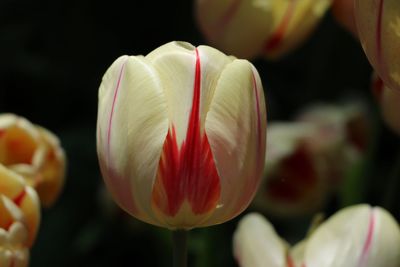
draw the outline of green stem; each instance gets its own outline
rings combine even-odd
[[[177,230],[172,232],[173,238],[173,266],[176,267],[187,267],[187,249],[188,231],[182,230]]]

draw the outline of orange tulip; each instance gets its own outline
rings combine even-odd
[[[26,179],[27,183],[36,189],[43,205],[50,206],[54,203],[60,193],[64,183],[65,169],[65,157],[63,149],[61,148],[57,137],[42,127],[34,125],[24,118],[11,114],[0,114],[0,163],[23,176]]]
[[[0,164],[0,267],[23,267],[27,266],[29,258],[29,249],[32,245],[36,236],[40,219],[40,211],[39,200],[34,189],[26,185],[24,179],[19,175]]]

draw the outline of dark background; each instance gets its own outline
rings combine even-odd
[[[103,73],[116,58],[123,54],[146,54],[164,43],[174,40],[184,40],[196,45],[206,43],[197,29],[193,16],[193,4],[191,0],[166,1],[30,1],[0,0],[0,112],[10,112],[18,114],[55,132],[60,138],[69,159],[66,185],[62,196],[53,208],[43,211],[43,218],[38,238],[32,250],[30,267],[89,266],[171,266],[171,245],[169,232],[129,218],[109,203],[105,205],[99,189],[102,182],[98,167],[95,144],[95,129],[97,109],[97,92]],[[374,145],[365,174],[365,182],[360,189],[364,192],[362,201],[385,206],[399,219],[400,213],[398,191],[398,179],[392,180],[395,156],[399,148],[399,141],[382,123],[369,90],[371,69],[360,46],[352,36],[339,27],[328,13],[310,39],[301,47],[283,59],[274,62],[261,59],[253,61],[263,80],[270,120],[290,119],[296,111],[308,104],[320,101],[333,102],[351,96],[364,98],[371,106],[371,121],[374,126]],[[192,231],[190,245],[190,266],[235,266],[231,250],[231,237],[237,223],[237,219],[226,224]],[[295,240],[304,234],[310,218],[300,218],[295,227],[285,227],[285,221],[276,227],[284,237]],[[339,207],[334,198],[325,210],[329,215]]]

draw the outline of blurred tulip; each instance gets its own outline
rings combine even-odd
[[[365,108],[361,103],[355,102],[351,102],[341,105],[318,104],[310,107],[301,112],[297,119],[300,121],[307,122],[317,125],[327,134],[331,134],[336,135],[341,134],[345,140],[347,150],[354,150],[352,153],[360,154],[365,153],[368,147],[370,139],[370,132],[368,120],[368,115]]]
[[[288,252],[288,245],[280,238],[271,224],[262,215],[255,213],[251,213],[242,218],[234,234],[233,241],[233,254],[240,267],[279,267],[290,266],[287,258]]]
[[[265,155],[265,138],[266,116],[263,90],[259,76],[255,68],[247,61],[229,57],[215,49],[205,46],[193,47],[190,43],[172,42],[158,48],[146,56],[122,56],[113,63],[104,76],[99,91],[99,99],[97,137],[97,148],[100,165],[105,182],[117,203],[131,215],[148,223],[173,229],[185,229],[222,223],[236,216],[248,206],[258,186],[262,172]]]
[[[354,1],[352,0],[333,0],[332,7],[332,12],[336,20],[340,25],[351,33],[356,37],[358,36],[357,29],[354,16]]]
[[[55,201],[60,193],[64,183],[65,169],[65,155],[63,150],[60,146],[58,138],[44,128],[34,125],[24,118],[11,114],[0,114],[0,163],[21,175],[25,178],[28,184],[35,188],[39,195],[41,202],[44,206],[51,206]]]
[[[377,100],[380,105],[383,118],[386,124],[396,133],[400,136],[400,91],[391,89],[387,87],[379,77],[374,73],[372,83],[372,89],[375,96]]]
[[[366,113],[362,106],[354,103],[346,105],[331,105],[321,104],[312,106],[303,111],[294,122],[276,122],[270,123],[267,132],[268,137],[267,146],[268,155],[266,158],[264,176],[259,190],[253,203],[256,209],[279,216],[296,216],[314,212],[321,208],[325,203],[328,197],[337,190],[344,180],[348,171],[359,163],[368,146],[369,140],[369,130]]]
[[[0,164],[0,267],[22,267],[27,266],[29,259],[29,249],[33,242],[37,233],[40,219],[40,211],[39,200],[35,191],[30,187],[26,185],[24,179],[14,172],[6,168]]]
[[[367,205],[356,205],[339,211],[312,232],[309,237],[290,249],[275,232],[270,223],[259,215],[255,214],[246,215],[240,222],[233,239],[234,255],[238,258],[238,262],[241,267],[255,267],[259,266],[282,267],[379,267],[398,267],[400,263],[400,229],[398,224],[392,216],[384,209],[377,207],[373,208]]]
[[[355,14],[360,40],[366,54],[373,67],[388,87],[393,89],[400,90],[400,5],[400,1],[396,0],[355,0]]]
[[[265,212],[280,216],[293,216],[312,212],[320,208],[323,204],[332,185],[329,166],[333,163],[326,160],[328,154],[335,150],[335,146],[340,146],[340,136],[333,136],[325,138],[316,126],[308,123],[283,123],[275,122],[269,124],[267,131],[268,138],[267,143],[268,156],[266,158],[264,176],[261,185],[253,202],[254,207]]]
[[[252,58],[261,55],[271,58],[277,58],[282,56],[293,50],[304,42],[311,33],[323,16],[331,4],[331,0],[275,0],[271,1],[253,0],[224,0],[220,1],[204,0],[196,0],[196,15],[199,26],[205,37],[211,44],[228,53],[239,57],[248,58]]]
[[[384,209],[377,207],[373,208],[367,205],[357,205],[341,210],[319,226],[306,242],[304,253],[303,266],[312,267],[357,267],[361,266],[366,267],[396,267],[400,266],[400,229],[398,224],[392,216]]]

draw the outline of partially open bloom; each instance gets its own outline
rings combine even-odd
[[[24,118],[11,114],[0,114],[0,163],[21,175],[25,178],[28,184],[35,188],[39,195],[43,205],[47,206],[51,206],[57,198],[60,193],[64,183],[65,167],[65,155],[57,137],[47,130],[39,126],[33,124]]]
[[[270,58],[276,58],[286,54],[301,44],[310,34],[331,4],[331,0],[274,0],[270,1],[250,0],[228,0],[224,1],[202,0],[196,0],[196,17],[201,30],[210,43],[220,49],[230,54],[245,58],[252,58],[256,56],[263,55]]]
[[[118,204],[129,213],[145,222],[174,229],[181,228],[187,229],[221,223],[237,215],[247,207],[257,189],[264,165],[266,116],[263,88],[257,71],[248,61],[229,57],[215,49],[205,46],[193,47],[190,43],[172,42],[158,48],[146,56],[122,56],[113,63],[104,76],[99,91],[99,99],[97,137],[97,146],[100,165],[105,182]]]
[[[400,1],[396,0],[355,0],[355,13],[358,30],[361,43],[368,58],[374,68],[388,87],[393,89],[400,90],[400,7]]]
[[[314,212],[322,207],[331,194],[337,191],[350,169],[360,162],[368,144],[369,134],[366,114],[360,105],[353,103],[346,105],[336,105],[320,104],[309,107],[298,116],[297,121],[285,122],[270,122],[267,132],[268,138],[267,145],[268,157],[266,157],[264,175],[260,188],[253,203],[256,208],[268,213],[280,216],[296,216]]]
[[[277,234],[269,222],[260,215],[256,214],[249,214],[242,219],[234,235],[234,254],[241,267],[256,267],[260,266],[279,267],[373,267],[381,266],[386,267],[398,267],[400,263],[400,229],[398,224],[392,216],[384,209],[377,207],[371,207],[367,205],[356,205],[339,211],[315,229],[308,238],[298,244],[291,249]]]
[[[14,172],[6,168],[0,164],[0,267],[23,267],[27,266],[29,259],[29,249],[33,242],[37,233],[40,217],[40,211],[39,200],[34,189],[26,185],[24,179]]]

